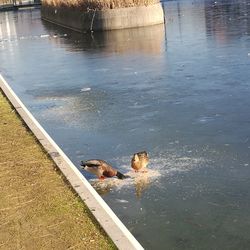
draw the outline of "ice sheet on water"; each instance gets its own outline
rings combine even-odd
[[[101,181],[97,179],[91,179],[90,182],[93,186],[95,188],[98,190],[107,188],[112,189],[112,188],[119,189],[127,187],[132,187],[137,184],[141,183],[143,186],[143,183],[146,184],[150,183],[152,180],[160,176],[160,175],[159,171],[155,170],[147,169],[149,170],[145,173],[140,172],[136,173],[132,170],[126,171],[128,172],[123,172],[128,178],[121,180],[122,179],[112,178],[107,178]]]
[[[150,186],[156,184],[158,185],[161,178],[164,177],[170,177],[175,174],[182,172],[187,172],[200,167],[205,160],[201,157],[196,157],[184,155],[180,155],[176,153],[170,152],[166,152],[150,157],[150,162],[147,169],[147,172],[140,172],[136,173],[131,169],[130,164],[131,157],[127,156],[115,159],[116,164],[117,168],[129,178],[122,180],[115,178],[109,178],[102,181],[95,179],[89,180],[93,186],[99,193],[103,194],[110,191],[114,189],[118,190],[126,188],[135,188],[137,196],[140,196],[142,192]]]
[[[107,68],[98,68],[93,70],[95,72],[106,72],[110,70]]]
[[[51,36],[48,34],[43,34],[39,36],[41,37],[39,38],[47,38]]]
[[[90,87],[87,87],[83,88],[79,91],[82,92],[86,92],[91,91],[91,88]]]
[[[122,203],[129,203],[129,201],[122,199],[116,199],[117,202]]]
[[[50,38],[48,39],[52,38],[50,39],[54,38],[53,39],[66,37],[68,35],[66,34],[38,34],[36,35],[32,35],[24,36],[24,35],[17,37],[16,37],[12,39],[19,40],[32,40],[39,39]],[[9,38],[8,41],[10,40]]]
[[[221,115],[219,114],[215,114],[207,116],[202,116],[198,118],[196,122],[203,124],[204,124],[215,121],[216,119],[220,118]]]
[[[183,149],[178,149],[178,148],[171,151],[165,152],[160,152],[153,154],[149,153],[150,161],[149,159],[148,170],[149,170],[148,174],[158,177],[164,175],[168,175],[171,173],[178,172],[189,171],[200,166],[205,160],[204,158],[190,155],[191,154],[187,152],[193,152],[185,149],[183,154]],[[131,160],[131,156],[125,156],[118,159],[114,159],[117,163],[116,165],[120,167],[121,170],[127,170],[133,177],[136,173],[131,172],[130,162]]]

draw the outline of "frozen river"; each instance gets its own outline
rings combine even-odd
[[[90,174],[83,172],[84,176],[91,181],[103,198],[146,249],[249,249],[250,243],[250,52],[250,0],[219,1],[188,0],[164,2],[166,25],[162,25],[130,30],[88,34],[78,34],[41,21],[39,9],[0,13],[0,72],[5,78],[36,118],[75,164],[79,166],[80,160],[95,158],[106,159],[122,172],[130,174],[130,160],[133,153],[146,149],[150,156],[149,173],[123,181],[113,181],[96,184]]]

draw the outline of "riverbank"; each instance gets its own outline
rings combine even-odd
[[[77,249],[117,249],[114,245],[86,206],[69,186],[62,175],[57,169],[56,165],[48,156],[37,142],[34,136],[21,120],[0,91],[0,150],[1,154],[0,163],[0,201],[0,248],[9,249]]]

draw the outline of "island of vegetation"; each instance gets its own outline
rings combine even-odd
[[[102,0],[104,1],[96,0],[42,0],[42,19],[80,32],[109,30],[130,28],[134,28],[164,23],[164,15],[162,6],[159,0]]]

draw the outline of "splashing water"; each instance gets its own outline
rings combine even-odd
[[[151,185],[155,185],[158,184],[158,180],[163,177],[170,177],[175,174],[181,172],[186,172],[195,169],[199,168],[205,160],[201,157],[199,158],[184,156],[179,156],[175,154],[171,154],[161,153],[159,157],[153,156],[150,160],[149,165],[145,172],[134,172],[127,163],[130,162],[130,156],[125,156],[115,160],[117,166],[119,166],[119,171],[122,171],[128,178],[122,180],[115,178],[108,178],[102,181],[95,179],[91,179],[90,182],[95,189],[101,194],[104,194],[112,190],[120,190],[124,188],[132,188],[136,187],[136,193],[141,192]]]

